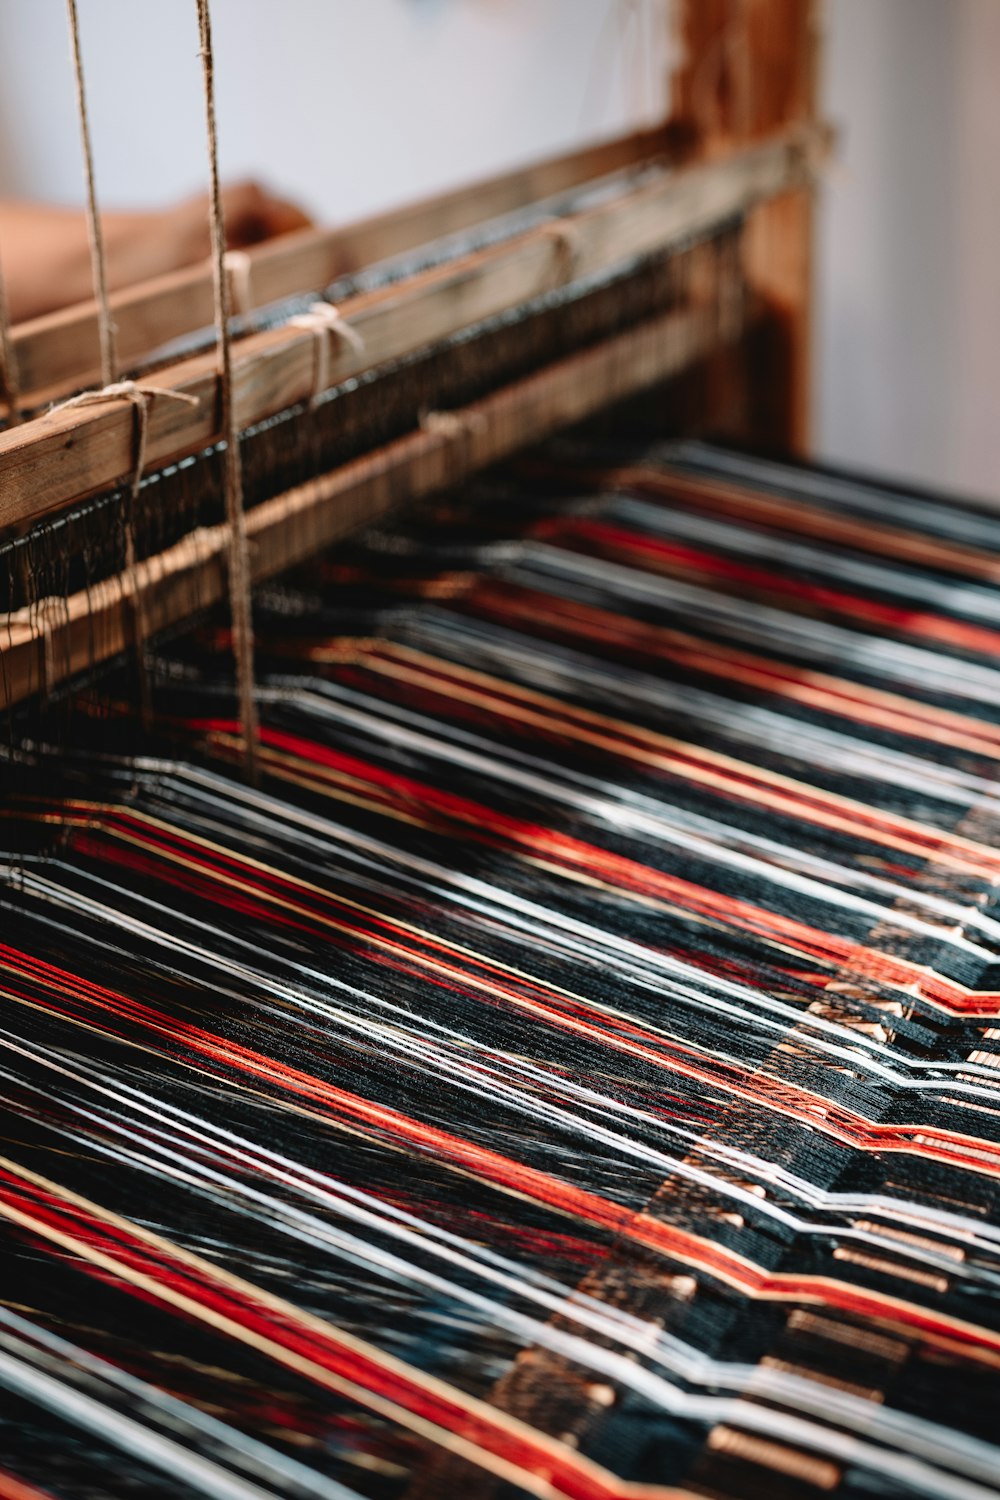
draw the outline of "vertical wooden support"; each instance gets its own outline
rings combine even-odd
[[[695,159],[711,158],[784,126],[815,120],[819,42],[819,0],[677,0],[680,64],[672,83],[672,125]],[[810,442],[813,239],[813,203],[809,191],[788,194],[753,211],[747,226],[743,263],[749,287],[765,314],[746,351],[749,372],[740,435],[760,444],[806,453]]]

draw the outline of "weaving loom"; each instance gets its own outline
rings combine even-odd
[[[750,8],[749,54],[770,78],[749,112],[693,109],[729,8],[717,0],[682,9],[688,48],[673,124],[334,235],[312,230],[249,257],[234,332],[219,249],[214,293],[234,382],[221,400],[205,269],[117,297],[118,359],[136,385],[85,401],[108,311],[90,305],[10,330],[11,423],[0,439],[5,708],[0,1061],[0,1498],[111,1496],[666,1500],[671,1497],[929,1496],[981,1500],[1000,1489],[993,1414],[1000,1376],[999,912],[1000,520],[984,507],[746,451],[747,442],[802,447],[809,193],[825,134],[812,120],[813,7],[795,0]],[[235,663],[234,535],[254,580],[252,723]],[[237,521],[221,499],[236,450],[244,469]],[[743,448],[690,435],[724,427]]]

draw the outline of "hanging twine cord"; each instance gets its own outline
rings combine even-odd
[[[225,226],[218,166],[218,147],[211,23],[208,0],[196,0],[198,19],[210,171],[210,209],[216,330],[219,359],[220,426],[225,442],[225,499],[228,528],[228,576],[239,711],[245,772],[252,785],[258,780],[258,722],[254,688],[254,651],[252,617],[250,557],[244,513],[241,458],[233,392],[230,328],[230,287],[226,267]]]
[[[105,386],[111,385],[117,378],[116,330],[109,302],[105,247],[97,200],[96,185],[76,0],[67,0],[77,105],[87,193],[87,221],[94,289],[97,305],[102,380]]]
[[[227,277],[230,302],[230,312],[239,317],[245,317],[253,311],[252,283],[252,260],[245,250],[226,250],[224,254],[224,266]]]
[[[105,244],[98,202],[77,3],[67,0],[67,7],[87,199],[87,222],[94,292],[97,305],[102,389],[85,392],[51,408],[49,412],[126,400],[132,404],[134,415],[134,459],[127,501],[123,507],[124,561],[129,594],[128,613],[137,665],[142,724],[148,729],[152,721],[151,689],[145,666],[145,643],[149,634],[139,575],[135,532],[136,516],[147,447],[150,400],[157,395],[197,405],[196,399],[186,394],[128,380],[118,382],[116,331],[109,300]]]
[[[310,404],[311,410],[317,406],[323,394],[332,384],[330,374],[331,335],[344,342],[360,355],[365,352],[365,343],[359,332],[346,322],[338,308],[334,304],[323,301],[315,301],[305,312],[289,318],[289,326],[305,329],[313,333],[314,361],[314,381]]]
[[[565,285],[573,280],[576,274],[582,248],[580,233],[577,226],[567,221],[555,220],[540,226],[539,232],[551,240],[555,254],[555,273],[557,286]]]
[[[20,387],[18,364],[10,333],[9,313],[3,272],[0,264],[0,399],[7,405],[9,425],[17,425],[22,419],[19,407]]]

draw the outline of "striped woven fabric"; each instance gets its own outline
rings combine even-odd
[[[1000,1489],[995,1404],[1000,1396],[1000,913],[1000,591],[1000,521],[977,507],[691,446],[640,454],[574,447],[363,539],[259,600],[264,785],[253,791],[238,778],[225,636],[210,627],[159,663],[157,740],[122,758],[126,721],[78,710],[67,745],[9,806],[0,1047],[0,1497],[558,1497],[921,1495],[973,1500]]]

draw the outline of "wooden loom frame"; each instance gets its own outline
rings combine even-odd
[[[743,434],[802,450],[808,440],[811,187],[828,136],[815,119],[816,0],[680,0],[678,17],[685,58],[674,83],[674,111],[665,129],[625,137],[338,231],[299,234],[251,252],[250,288],[254,306],[325,285],[348,264],[377,260],[618,173],[620,191],[604,201],[515,235],[345,302],[341,311],[366,341],[362,355],[330,333],[330,369],[335,380],[423,349],[465,328],[530,301],[559,283],[605,272],[742,216],[748,219],[746,271],[762,312],[751,333],[769,397],[766,411],[752,410]],[[450,431],[421,431],[254,509],[247,515],[257,579],[281,571],[406,495],[427,494],[598,410],[700,363],[707,366],[709,387],[732,385],[735,341],[744,330],[731,319],[711,331],[695,312],[682,309],[540,371],[459,413]],[[131,637],[131,588],[142,587],[144,624],[151,633],[180,622],[219,599],[224,591],[224,527],[200,534],[143,563],[132,579],[114,578],[50,608],[22,610],[0,636],[7,703],[18,702],[118,653]],[[123,479],[134,461],[134,409],[124,401],[46,415],[0,434],[0,527],[15,530]],[[248,336],[236,346],[236,401],[241,428],[309,396],[315,357],[314,334],[287,326]],[[124,356],[144,355],[165,336],[191,332],[209,319],[207,272],[199,267],[122,293],[115,301]],[[148,464],[155,467],[205,447],[216,436],[217,380],[214,355],[205,354],[157,372],[156,383],[194,397],[197,405],[158,401],[149,422]],[[14,342],[28,385],[57,391],[93,373],[97,310],[87,304],[14,329]],[[726,36],[738,20],[743,66],[758,70],[766,86],[741,99]],[[684,161],[675,172],[647,172],[668,161]],[[572,274],[561,270],[570,247]]]

